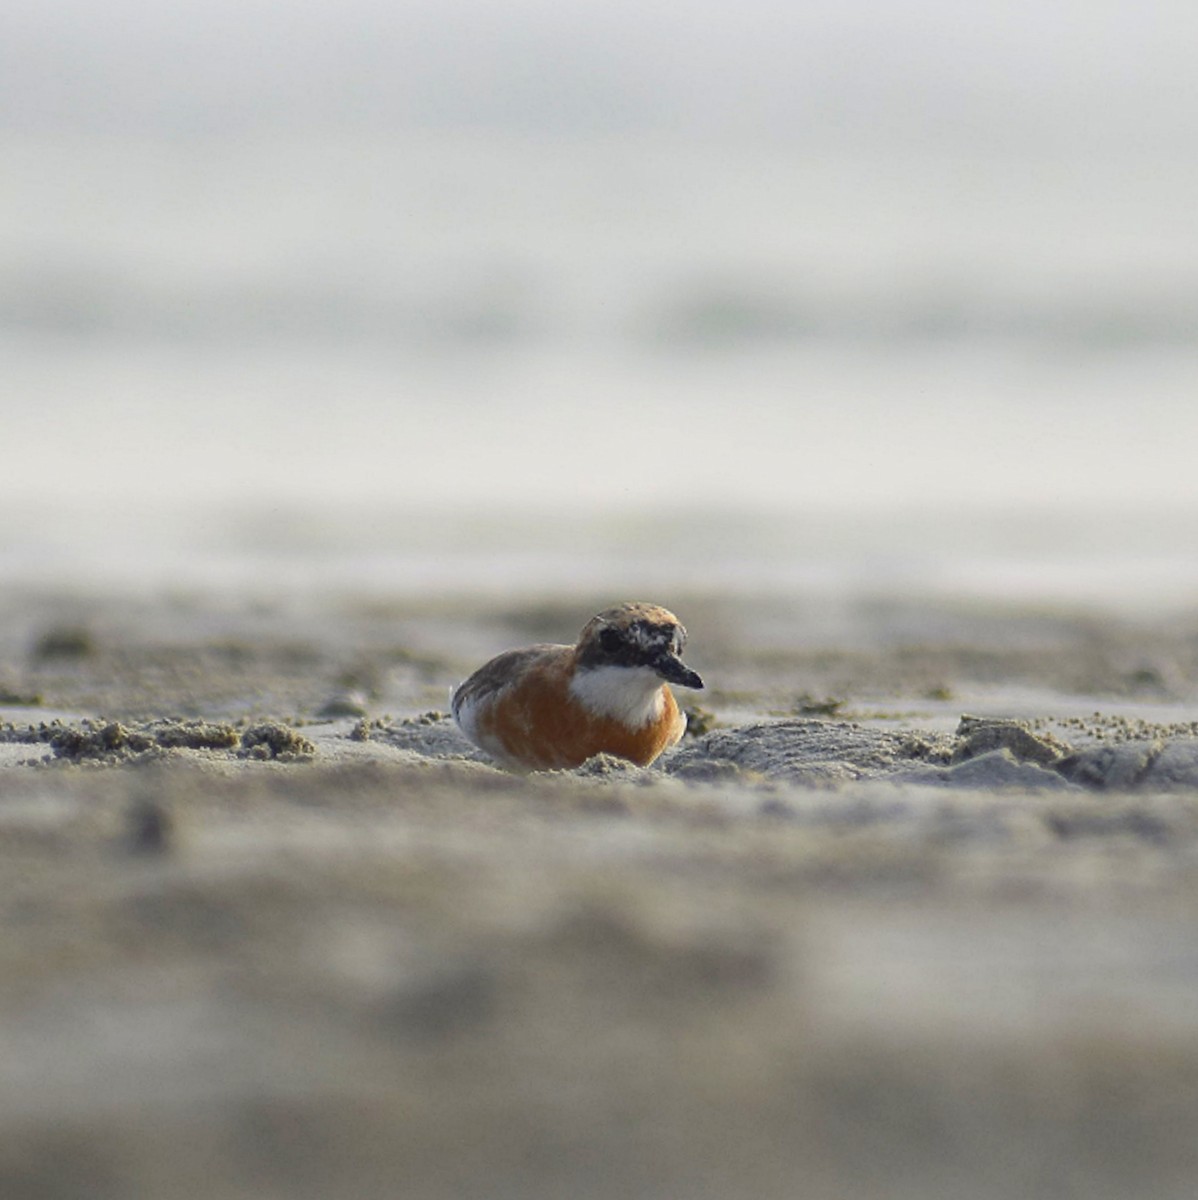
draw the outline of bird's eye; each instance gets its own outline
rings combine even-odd
[[[608,626],[602,629],[599,634],[599,642],[602,649],[608,653],[614,653],[622,647],[623,639],[620,633],[612,627]]]

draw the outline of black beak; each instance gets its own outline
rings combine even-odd
[[[652,662],[653,669],[665,680],[691,689],[702,689],[704,685],[701,677],[683,663],[678,656],[664,649]]]

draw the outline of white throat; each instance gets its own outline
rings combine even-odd
[[[605,665],[577,670],[569,685],[573,696],[594,715],[612,718],[632,728],[639,728],[661,717],[664,706],[663,680],[651,668],[643,666],[633,667]]]

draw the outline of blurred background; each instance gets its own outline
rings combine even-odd
[[[1184,603],[1198,594],[1198,120],[1197,9],[1182,0],[1017,0],[712,4],[697,0],[405,0],[237,0],[15,0],[0,15],[0,396],[3,418],[0,569],[8,581],[559,592],[655,587],[923,591],[1138,606]]]

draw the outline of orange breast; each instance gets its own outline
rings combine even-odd
[[[515,686],[500,692],[478,717],[479,732],[499,742],[510,757],[532,770],[573,768],[602,751],[624,758],[642,766],[648,765],[679,738],[684,723],[669,687],[663,685],[663,706],[660,718],[633,729],[611,718],[593,716],[573,698],[568,689],[569,673],[568,664],[556,663],[528,673]]]

